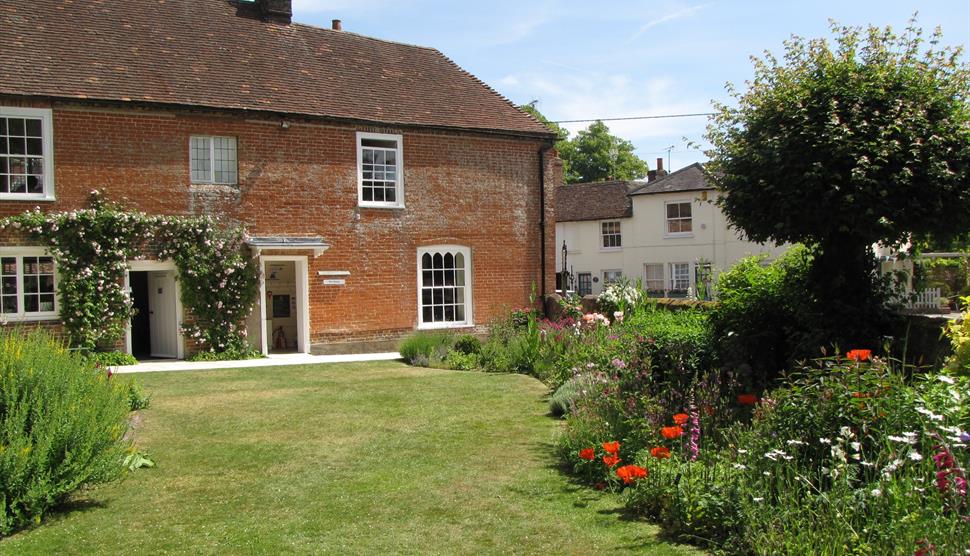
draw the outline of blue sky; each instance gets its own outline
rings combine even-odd
[[[793,34],[809,37],[828,36],[828,19],[851,25],[890,25],[901,31],[912,14],[919,11],[919,23],[926,31],[941,25],[945,43],[970,48],[970,0],[915,1],[812,1],[732,1],[570,2],[549,0],[470,2],[363,0],[294,0],[294,20],[329,28],[331,19],[342,19],[344,30],[369,36],[436,48],[517,104],[538,100],[538,109],[552,120],[709,112],[712,99],[727,101],[724,84],[729,81],[741,86],[751,74],[750,57],[766,50],[781,54],[783,41]],[[673,146],[669,167],[676,169],[705,158],[699,151],[688,148],[684,138],[703,145],[704,117],[607,123],[613,132],[633,142],[639,156],[654,166],[656,157],[667,157],[666,148]],[[567,124],[573,133],[589,124]]]

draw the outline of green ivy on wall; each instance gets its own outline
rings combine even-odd
[[[61,317],[72,345],[86,349],[110,349],[123,337],[134,310],[132,300],[124,284],[127,261],[144,256],[147,246],[154,246],[160,259],[172,258],[177,268],[183,304],[194,318],[182,324],[184,334],[199,343],[206,352],[231,358],[247,356],[250,352],[243,323],[258,296],[258,268],[255,260],[244,253],[242,227],[220,225],[210,217],[157,216],[126,210],[120,205],[105,200],[94,190],[89,209],[46,214],[38,209],[0,220],[0,229],[19,229],[47,248],[58,267],[58,291]]]

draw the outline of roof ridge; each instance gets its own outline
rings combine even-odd
[[[301,26],[313,30],[342,35],[349,35],[357,38],[384,43],[433,51],[438,50],[433,47],[410,43],[374,37],[356,32],[330,29],[306,23],[298,22],[292,22],[290,26]]]

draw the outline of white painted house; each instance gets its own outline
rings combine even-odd
[[[663,172],[661,159],[648,181],[617,181],[567,185],[560,187],[556,192],[557,286],[562,288],[563,258],[565,253],[568,288],[582,294],[599,294],[606,284],[621,276],[634,280],[640,279],[651,296],[679,297],[688,295],[688,289],[703,299],[710,291],[710,283],[715,275],[746,256],[767,253],[772,260],[785,251],[788,247],[754,243],[740,238],[738,232],[729,227],[726,217],[713,202],[718,196],[701,164],[694,164],[669,174]]]

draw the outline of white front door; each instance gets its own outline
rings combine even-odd
[[[149,315],[151,346],[151,357],[177,358],[178,333],[176,318],[176,303],[174,274],[170,271],[153,271],[148,273],[148,287]]]

